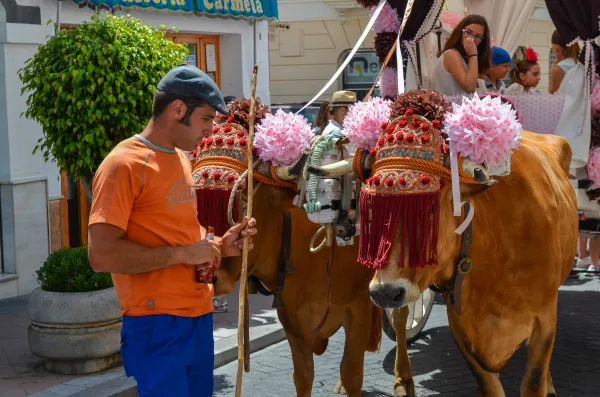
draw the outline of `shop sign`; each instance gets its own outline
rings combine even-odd
[[[343,79],[344,89],[359,89],[370,88],[375,81],[380,69],[380,65],[379,60],[374,51],[361,51],[356,53],[346,68],[343,73]]]
[[[119,9],[132,9],[130,8],[153,9],[178,12],[196,13],[201,15],[205,15],[228,18],[261,19],[274,19],[278,18],[278,13],[277,0],[74,0],[76,3],[81,4]]]

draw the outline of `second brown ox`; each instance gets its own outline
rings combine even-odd
[[[486,397],[505,396],[498,374],[518,348],[524,344],[528,347],[528,359],[521,387],[521,396],[556,396],[550,374],[550,363],[556,332],[558,289],[568,276],[575,253],[578,233],[577,206],[575,195],[567,176],[572,152],[567,141],[560,137],[523,132],[520,148],[512,156],[511,175],[499,178],[497,185],[461,185],[462,201],[470,201],[475,209],[470,250],[472,269],[464,277],[460,295],[453,290],[462,238],[454,232],[464,218],[453,217],[452,196],[449,180],[441,190],[437,261],[439,265],[416,268],[405,265],[409,258],[401,256],[401,233],[396,230],[387,265],[377,271],[370,285],[371,298],[381,307],[401,307],[417,299],[420,293],[431,286],[436,286],[445,291],[450,329],[455,342],[478,382],[481,394]],[[339,176],[353,171],[349,161],[311,170],[320,175]],[[459,309],[448,299],[453,293]],[[373,164],[372,158],[365,163]]]

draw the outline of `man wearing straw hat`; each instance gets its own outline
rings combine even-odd
[[[219,266],[221,257],[242,255],[243,237],[256,235],[255,219],[246,219],[212,241],[205,239],[205,229],[197,222],[197,203],[191,165],[184,152],[194,150],[202,139],[212,134],[216,112],[227,114],[228,110],[217,86],[210,78],[195,66],[181,65],[169,71],[159,83],[154,95],[152,117],[143,132],[119,143],[103,161],[94,177],[92,206],[89,223],[88,254],[94,271],[111,273],[123,316],[121,336],[121,354],[126,374],[136,380],[140,397],[168,396],[173,397],[210,397],[213,393],[214,346],[213,337],[213,284],[197,282],[196,273],[197,267]]]
[[[332,118],[329,123],[323,131],[322,135],[325,136],[332,134],[339,136],[342,136],[343,124],[345,117],[348,113],[349,107],[357,102],[357,94],[351,91],[338,91],[333,94],[331,105],[329,112]]]

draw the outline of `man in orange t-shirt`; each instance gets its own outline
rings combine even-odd
[[[204,239],[205,229],[198,224],[195,190],[190,163],[183,151],[194,150],[202,139],[212,133],[216,111],[227,115],[228,111],[217,85],[195,66],[181,65],[168,72],[159,83],[154,96],[152,118],[142,133],[119,143],[103,161],[94,177],[92,206],[89,223],[88,251],[91,264],[96,272],[111,272],[123,316],[121,339],[121,353],[127,375],[136,378],[140,397],[168,396],[173,397],[210,397],[213,393],[214,348],[212,316],[213,285],[196,281],[196,266],[220,265],[221,257],[240,255],[244,237],[256,235],[255,219],[247,219],[213,241]]]

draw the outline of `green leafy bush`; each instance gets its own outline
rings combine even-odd
[[[41,268],[36,272],[38,281],[43,290],[51,292],[87,292],[111,288],[113,285],[110,273],[95,273],[89,262],[87,248],[71,248],[67,247],[56,251],[48,257]]]
[[[39,47],[37,52],[18,73],[23,85],[22,94],[28,92],[26,117],[36,121],[43,127],[43,135],[33,153],[40,149],[46,161],[54,157],[60,168],[70,173],[76,178],[91,176],[106,155],[122,140],[141,132],[151,116],[153,94],[159,81],[168,71],[182,62],[188,51],[184,45],[174,43],[165,38],[165,31],[153,28],[130,16],[113,16],[108,13],[99,12],[93,15],[90,22],[85,22],[74,29],[60,31]]]

